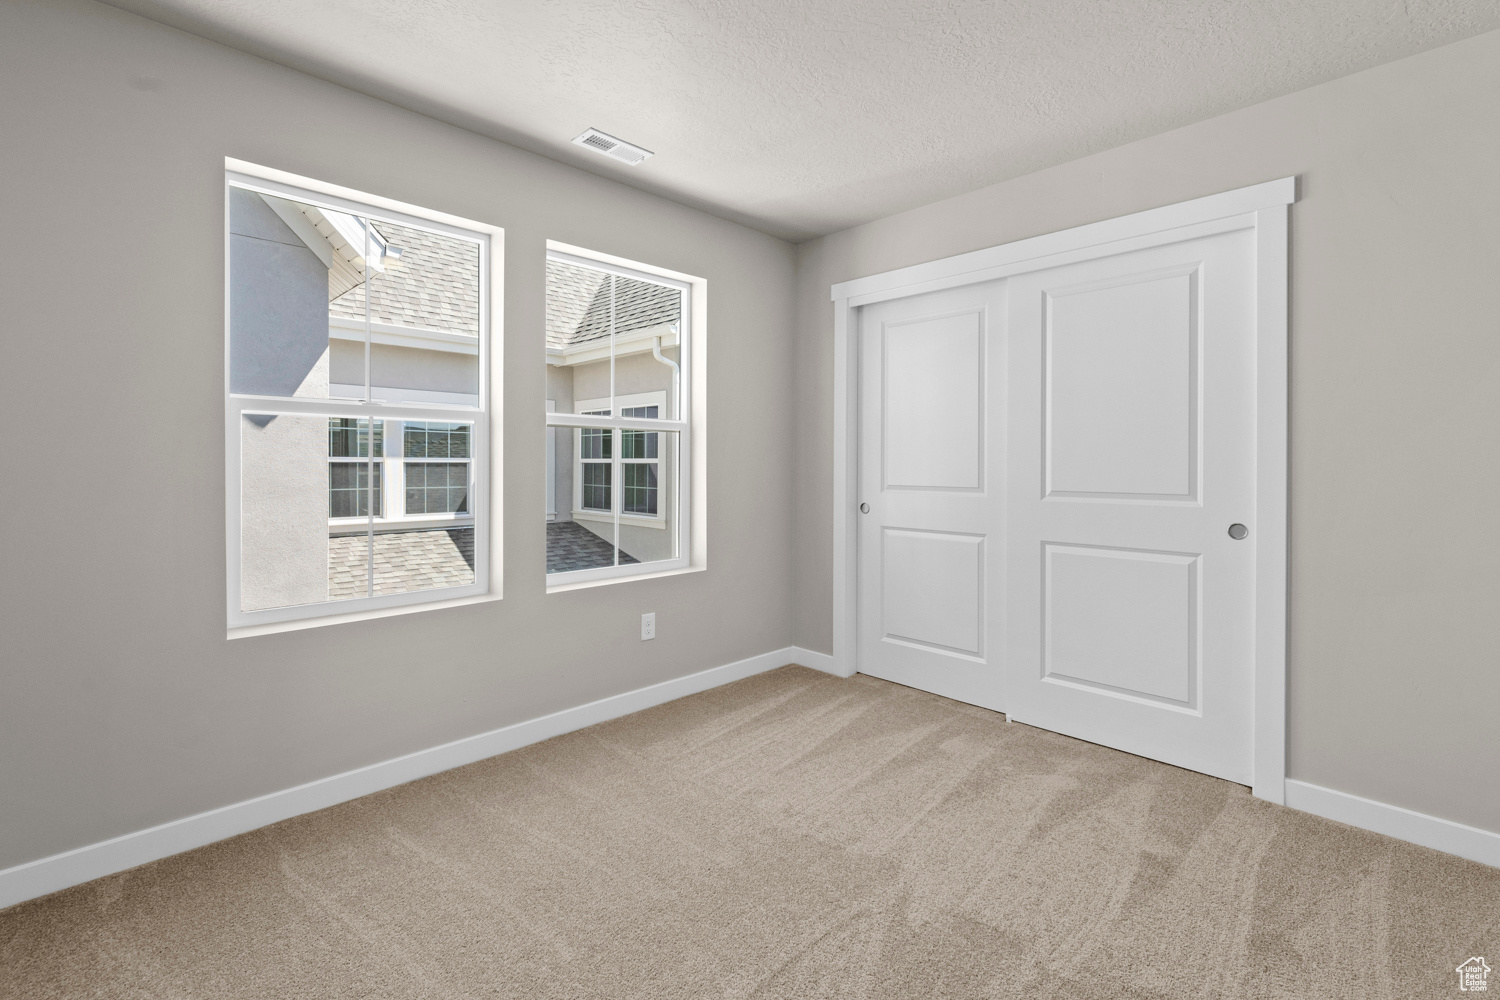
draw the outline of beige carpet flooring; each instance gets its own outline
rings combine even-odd
[[[1476,954],[1500,968],[1500,871],[1253,800],[1245,788],[1020,725],[988,712],[869,678],[838,679],[793,666],[293,820],[0,912],[0,997],[17,998],[995,998],[1350,998],[1392,1000],[1459,996],[1456,965]]]

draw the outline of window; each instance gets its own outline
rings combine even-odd
[[[659,501],[661,462],[659,433],[636,430],[622,431],[618,463],[614,458],[614,438],[610,431],[602,428],[577,429],[575,452],[577,456],[576,481],[580,483],[574,517],[587,521],[599,514],[607,515],[606,520],[613,522],[613,497],[614,469],[618,464],[622,514],[628,525],[641,516],[660,520],[664,510]],[[622,417],[656,421],[660,419],[665,392],[657,391],[617,397]],[[579,401],[579,408],[585,416],[610,416],[609,399]]]
[[[370,427],[370,422],[351,418],[329,418],[329,466],[330,518],[360,518],[373,514],[381,517],[381,490],[380,481],[381,465],[359,460],[369,458],[372,453],[370,437],[372,429],[374,434],[373,454],[381,454],[383,422],[377,421]]]
[[[467,514],[470,446],[470,433],[467,425],[429,422],[407,422],[404,429],[404,513],[408,516],[420,514]],[[412,459],[441,459],[441,461],[412,461]]]
[[[235,628],[483,594],[488,591],[488,326],[490,231],[423,217],[419,210],[396,211],[232,171],[227,179],[228,360],[229,625]]]
[[[550,477],[547,531],[548,584],[552,586],[624,577],[688,566],[689,544],[691,423],[691,282],[553,249],[547,264],[548,468]]]

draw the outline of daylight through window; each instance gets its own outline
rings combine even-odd
[[[628,576],[685,566],[688,546],[690,424],[690,284],[630,268],[553,251],[547,265],[548,458],[547,569],[550,584]]]
[[[487,451],[488,234],[233,173],[227,177],[230,539],[229,619],[231,626],[304,618],[359,608],[378,608],[487,591]]]

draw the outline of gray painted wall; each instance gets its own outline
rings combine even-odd
[[[1302,199],[1293,209],[1291,298],[1292,542],[1289,753],[1291,777],[1498,831],[1500,797],[1475,791],[1500,787],[1500,742],[1494,720],[1500,689],[1500,416],[1500,236],[1500,33],[1491,33],[1126,146],[804,244],[799,249],[796,464],[796,643],[829,652],[831,644],[831,283],[1023,238],[1292,174],[1303,176]]]
[[[48,490],[8,493],[0,538],[0,868],[788,645],[791,616],[790,498],[765,505],[754,484],[777,479],[790,433],[793,249],[789,244],[86,0],[12,0],[0,6],[0,214],[12,253],[0,273],[0,300],[6,303],[0,361],[0,416],[10,441],[69,440],[69,462],[48,465]],[[504,310],[504,601],[231,641],[224,639],[224,155],[228,155],[506,227]],[[548,238],[702,276],[708,280],[708,439],[712,446],[708,486],[709,568],[704,573],[548,595],[544,593],[544,259]],[[639,641],[639,614],[658,612],[658,639]],[[44,373],[66,372],[67,395]]]

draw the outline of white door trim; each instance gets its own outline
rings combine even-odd
[[[835,284],[830,288],[834,306],[833,671],[844,677],[856,673],[858,445],[858,354],[855,310],[862,305],[1010,276],[1100,255],[1101,247],[1113,253],[1240,229],[1254,230],[1257,256],[1257,520],[1261,543],[1257,548],[1254,758],[1254,795],[1278,803],[1285,803],[1287,551],[1287,465],[1288,209],[1296,198],[1296,177],[1285,178],[1092,224]]]

